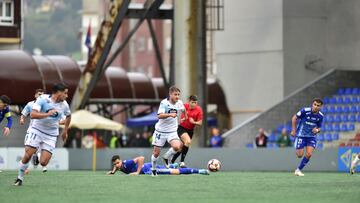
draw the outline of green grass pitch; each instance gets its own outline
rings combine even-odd
[[[344,173],[305,173],[305,177],[296,177],[290,172],[222,172],[212,173],[208,176],[201,175],[159,176],[155,178],[146,175],[134,176],[129,176],[119,173],[112,176],[105,175],[105,172],[76,171],[64,171],[60,172],[50,171],[44,174],[39,171],[33,171],[25,177],[24,185],[20,187],[12,186],[17,173],[13,171],[3,171],[0,175],[0,201],[4,203],[9,202],[59,203],[70,202],[84,202],[88,203],[97,202],[143,202],[167,203],[182,202],[210,203],[241,202],[262,202],[276,203],[283,202],[322,203],[339,202],[343,203],[348,202],[360,202],[360,174],[351,175]]]

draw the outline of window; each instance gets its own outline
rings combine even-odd
[[[0,0],[0,25],[13,25],[14,23],[14,2],[9,0]]]

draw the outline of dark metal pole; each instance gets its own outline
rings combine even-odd
[[[208,137],[207,125],[207,79],[206,56],[206,4],[206,0],[197,0],[197,30],[196,35],[197,41],[196,39],[197,45],[197,73],[198,71],[197,89],[198,95],[200,99],[200,105],[203,110],[203,121],[202,125],[199,139],[199,143],[201,147],[206,147]]]
[[[165,86],[167,90],[168,88],[169,90],[170,86],[167,80],[166,75],[164,68],[163,63],[161,56],[160,47],[159,47],[155,32],[152,24],[151,19],[147,19],[147,21],[149,28],[153,44],[155,51],[156,57],[160,70],[164,82],[164,86]]]

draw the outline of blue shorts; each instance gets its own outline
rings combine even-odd
[[[303,149],[305,147],[310,146],[314,148],[316,148],[316,146],[317,142],[316,137],[296,137],[294,144],[295,148],[298,149]]]

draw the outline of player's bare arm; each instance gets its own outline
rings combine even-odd
[[[30,118],[33,119],[40,119],[48,117],[53,115],[57,112],[56,109],[52,109],[45,113],[40,112],[37,110],[33,109],[30,114]]]
[[[295,136],[296,134],[296,125],[297,117],[295,114],[292,118],[292,129],[290,134],[292,135],[290,136]]]
[[[158,115],[159,120],[160,119],[164,119],[170,117],[174,118],[178,115],[175,113],[162,113]]]
[[[68,136],[68,131],[71,120],[71,116],[69,116],[71,115],[67,116],[64,122],[65,123],[64,130],[62,132],[61,136],[64,142],[67,138]]]
[[[132,175],[136,175],[140,174],[140,172],[144,164],[144,157],[142,156],[138,156],[140,157],[135,157],[137,158],[133,159],[136,164],[138,165],[137,170],[136,172],[132,173],[129,174]]]

